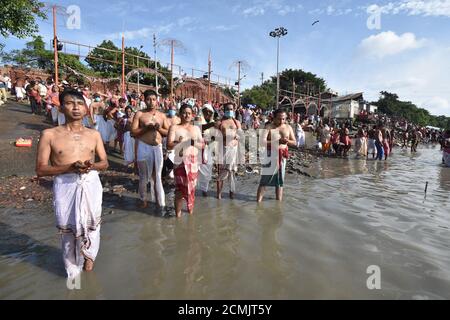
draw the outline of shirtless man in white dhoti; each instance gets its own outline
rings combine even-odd
[[[90,106],[90,111],[91,121],[93,124],[95,129],[99,131],[100,131],[99,128],[100,122],[104,122],[103,114],[105,109],[105,105],[103,101],[102,100],[100,95],[96,93],[93,97],[94,98]]]
[[[222,164],[219,165],[219,174],[217,182],[217,199],[221,199],[221,197],[224,181],[228,180],[230,187],[230,199],[234,198],[236,180],[235,176],[238,169],[239,151],[239,137],[238,133],[242,130],[240,122],[235,119],[235,108],[233,103],[226,103],[224,106],[224,116],[218,128],[222,131],[223,139],[223,155]]]
[[[163,167],[167,175],[167,171],[169,171],[168,174],[169,178],[173,179],[174,177],[173,173],[174,155],[174,150],[168,150],[167,145],[167,137],[163,137],[164,165]],[[171,103],[168,107],[167,116],[168,127],[170,128],[173,125],[177,125],[181,123],[181,119],[177,115],[177,109],[175,104]]]
[[[215,136],[222,136],[217,133],[217,128],[215,128],[216,124],[214,120],[214,111],[213,107],[209,104],[205,104],[202,109],[203,118],[202,127],[202,133],[205,138],[205,146],[202,152],[202,162],[199,167],[199,172],[198,183],[203,196],[206,197],[208,193],[209,183],[212,179],[213,167],[213,152],[215,151],[216,143],[213,139],[215,140]]]
[[[165,207],[165,195],[161,179],[163,163],[162,139],[168,135],[169,125],[165,114],[157,110],[158,103],[156,93],[150,89],[144,92],[144,98],[147,109],[138,111],[134,117],[131,129],[131,134],[135,137],[137,145],[137,161],[139,173],[139,192],[142,203],[139,208],[145,208],[148,206],[147,191],[147,185],[150,180],[151,186],[151,194],[150,201],[154,202],[156,200],[159,207]]]
[[[80,273],[83,267],[87,271],[92,271],[99,247],[103,189],[97,172],[108,168],[108,161],[100,135],[97,131],[84,127],[81,122],[86,113],[86,104],[82,94],[74,90],[67,90],[60,94],[61,109],[66,119],[65,125],[43,131],[39,142],[36,166],[37,177],[50,176],[55,176],[53,189],[54,195],[54,206],[58,228],[62,236],[62,246],[64,263],[69,278],[74,278]],[[95,162],[96,154],[99,160]]]

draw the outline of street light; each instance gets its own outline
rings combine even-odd
[[[279,56],[280,46],[279,41],[282,36],[286,36],[288,34],[288,30],[283,27],[279,27],[269,33],[270,37],[277,38],[277,86],[276,105],[277,110],[279,106],[279,93],[280,87],[279,68]]]
[[[240,88],[241,82],[245,77],[246,79],[246,75],[244,75],[244,76],[238,79],[239,80],[235,82],[235,85],[238,86],[238,109],[241,105],[241,99]]]
[[[139,60],[140,52],[143,47],[143,46],[142,44],[138,50],[137,64],[138,70],[137,77],[138,91],[138,95],[140,98],[140,79],[139,68],[140,68],[139,64]]]

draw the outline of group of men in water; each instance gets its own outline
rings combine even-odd
[[[68,276],[72,278],[80,273],[82,269],[92,270],[99,246],[103,191],[98,172],[108,168],[107,149],[112,141],[118,142],[126,161],[136,164],[139,176],[139,186],[140,208],[146,209],[149,201],[155,202],[160,209],[166,206],[165,193],[162,181],[163,166],[171,162],[176,187],[174,204],[176,216],[181,218],[184,199],[189,215],[194,211],[196,185],[199,185],[203,195],[207,195],[209,185],[213,175],[213,168],[217,167],[217,198],[221,199],[225,181],[229,184],[230,196],[233,200],[236,190],[236,175],[240,161],[240,149],[245,142],[242,138],[242,124],[235,118],[236,106],[231,102],[221,105],[222,118],[218,118],[217,111],[209,104],[204,104],[196,115],[192,102],[187,101],[177,108],[176,104],[170,104],[162,111],[156,92],[149,90],[145,91],[143,98],[145,106],[142,110],[133,110],[125,97],[107,96],[97,93],[92,96],[88,93],[65,86],[57,98],[50,100],[50,114],[54,106],[64,117],[59,126],[43,131],[38,148],[36,171],[38,176],[54,176],[54,206],[58,228],[62,234],[63,256]],[[262,201],[266,186],[276,187],[276,198],[281,201],[289,146],[296,146],[296,139],[292,127],[286,123],[287,113],[276,109],[261,138],[266,146],[257,197],[258,202]],[[59,92],[55,85],[50,92]],[[147,190],[150,182],[150,194]]]
[[[245,163],[246,137],[243,133],[243,125],[236,117],[237,107],[230,101],[219,106],[206,103],[200,106],[190,99],[178,104],[172,100],[165,99],[161,101],[153,90],[143,92],[142,103],[130,104],[129,97],[116,94],[92,93],[88,90],[74,89],[67,85],[60,87],[52,85],[44,98],[47,103],[47,113],[57,126],[43,131],[38,148],[36,171],[38,176],[54,176],[54,207],[58,228],[62,235],[63,258],[69,279],[75,277],[83,270],[92,271],[99,247],[103,189],[98,172],[108,169],[107,153],[111,151],[110,143],[114,141],[114,151],[119,143],[119,150],[127,164],[133,164],[139,175],[139,207],[145,210],[152,201],[160,208],[166,208],[166,199],[163,181],[164,173],[175,180],[175,197],[174,204],[176,217],[182,217],[183,200],[190,215],[194,212],[196,187],[200,188],[202,195],[207,196],[214,172],[217,172],[216,198],[221,199],[225,182],[229,185],[229,197],[233,200],[236,190],[236,175],[239,165]],[[309,126],[296,118],[294,128],[288,121],[288,115],[283,109],[276,109],[268,117],[264,130],[259,131],[261,175],[256,201],[262,202],[266,187],[275,187],[277,200],[282,201],[286,166],[290,147],[302,147],[305,142],[304,129]],[[316,131],[322,152],[334,152],[345,157],[353,146],[358,156],[365,157],[371,154],[378,159],[387,159],[394,146],[395,130],[390,130],[382,125],[359,127],[354,138],[350,138],[351,126],[339,127],[335,124],[319,122]],[[397,138],[407,144],[411,140],[411,148],[415,152],[418,141],[424,138],[416,128],[411,133]],[[244,124],[244,129],[252,129],[250,123]],[[38,99],[31,89],[30,94],[34,100]],[[32,112],[36,108],[31,100]]]

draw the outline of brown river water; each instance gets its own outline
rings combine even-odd
[[[308,170],[315,178],[288,174],[284,202],[276,203],[273,190],[268,190],[265,202],[259,205],[255,203],[258,175],[252,175],[238,185],[238,195],[234,200],[197,197],[195,215],[178,219],[154,214],[152,209],[137,212],[131,200],[106,201],[101,245],[94,272],[81,276],[81,290],[67,290],[58,237],[51,210],[0,209],[0,299],[281,299],[450,299],[450,169],[440,166],[441,154],[438,147],[425,146],[415,155],[396,149],[394,155],[387,162],[324,158]],[[374,265],[381,269],[381,290],[369,290],[367,286],[367,268]],[[429,181],[426,198],[424,190]]]

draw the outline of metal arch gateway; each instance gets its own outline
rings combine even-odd
[[[315,115],[319,113],[320,111],[320,110],[315,102],[310,102],[307,107],[307,115]]]
[[[133,75],[142,74],[140,73],[145,74],[143,73],[156,75],[160,78],[164,80],[167,84],[169,83],[167,79],[160,73],[153,69],[149,68],[136,68],[129,72],[125,77],[127,82],[128,82],[129,78],[131,78]]]
[[[184,78],[186,79],[181,78],[175,83],[177,86],[184,85],[193,85],[201,89],[201,90],[205,90],[206,88],[206,86],[200,81],[195,79],[189,78]]]
[[[66,65],[62,65],[62,67],[69,71],[71,73],[77,76],[80,76],[86,79],[91,83],[97,82],[106,83],[114,81],[120,81],[120,79],[119,77],[113,78],[100,78],[92,76],[89,76],[80,72],[77,71]]]

